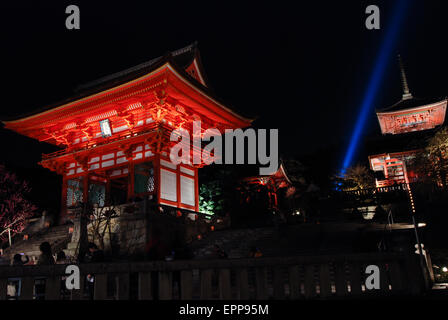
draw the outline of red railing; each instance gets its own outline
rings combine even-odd
[[[54,152],[47,154],[42,154],[42,160],[46,160],[58,157],[72,153],[75,153],[95,148],[98,148],[106,146],[121,140],[127,139],[134,140],[143,135],[154,132],[156,128],[156,125],[151,124],[148,130],[133,133],[129,133],[128,131],[121,133],[115,134],[110,137],[104,138],[104,142],[97,142],[93,143],[91,142],[84,146],[78,149],[71,148],[67,148]],[[166,129],[169,127],[162,126]]]

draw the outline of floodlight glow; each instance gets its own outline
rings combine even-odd
[[[393,16],[390,24],[386,26],[387,30],[376,61],[364,98],[361,105],[361,110],[359,114],[343,161],[342,172],[345,173],[345,170],[350,166],[352,162],[361,137],[362,130],[365,125],[367,117],[372,108],[374,100],[380,87],[380,82],[383,77],[388,62],[398,36],[400,27],[404,18],[407,5],[408,4],[406,0],[400,0],[396,2]]]

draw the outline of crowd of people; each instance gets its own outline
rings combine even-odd
[[[154,230],[151,238],[146,247],[145,254],[145,260],[153,261],[162,260],[168,261],[177,260],[191,259],[193,254],[189,246],[170,246],[168,241],[166,241],[158,230]],[[33,256],[31,259],[23,253],[19,253],[15,254],[11,262],[11,266],[45,265],[68,264],[75,262],[66,256],[65,252],[61,250],[55,254],[53,252],[49,242],[44,242],[39,245],[40,254],[37,258]],[[78,262],[87,263],[98,263],[105,262],[106,260],[103,250],[99,249],[97,245],[92,242],[88,243],[86,252]],[[87,274],[84,283],[85,288],[84,292],[93,300],[95,278],[94,274]],[[8,296],[12,297],[20,295],[21,279],[8,279],[17,282],[13,285],[8,285]],[[228,259],[228,253],[218,245],[214,245],[213,256],[217,259]],[[248,258],[258,258],[263,256],[261,250],[255,246],[250,248]],[[152,272],[153,290],[154,297],[158,295],[158,277]],[[36,281],[35,294],[44,296],[45,283],[39,284]],[[63,295],[70,295],[70,292],[65,292],[64,286],[65,276],[61,280],[61,291]],[[180,286],[180,274],[174,274],[174,280]]]
[[[37,258],[33,256],[32,258],[31,258],[23,253],[18,253],[14,255],[11,261],[10,265],[15,266],[40,265],[68,264],[72,262],[72,260],[68,258],[63,250],[60,251],[55,254],[52,251],[51,246],[49,242],[44,242],[39,245],[40,254]],[[89,263],[93,263],[104,262],[104,255],[103,251],[98,248],[94,243],[88,243],[88,250],[84,257],[83,262]]]
[[[57,254],[53,255],[50,243],[44,242],[39,245],[40,254],[37,258],[33,256],[31,259],[23,253],[18,253],[14,255],[10,265],[15,266],[38,265],[47,265],[62,264],[66,264],[70,262],[67,258],[65,252],[61,250]]]
[[[23,253],[18,253],[14,255],[10,265],[14,266],[44,265],[67,264],[72,262],[66,255],[64,251],[60,250],[57,254],[53,254],[51,246],[49,242],[44,242],[39,245],[40,254],[37,258],[33,257],[31,259]],[[94,243],[89,243],[87,249],[88,249],[84,257],[83,262],[88,263],[99,263],[104,261],[104,256],[103,251],[98,248]],[[18,278],[10,278],[8,283],[7,294],[11,299],[20,295],[22,279]],[[37,279],[35,285],[35,295],[38,300],[45,295],[45,282]],[[88,274],[85,281],[86,291],[93,299],[94,275]],[[65,281],[65,277],[61,277],[61,290],[62,296],[67,296],[71,293],[67,290],[66,291],[64,283]]]

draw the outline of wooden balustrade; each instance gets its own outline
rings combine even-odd
[[[186,300],[199,299],[320,299],[398,294],[420,294],[423,289],[422,278],[416,255],[411,256],[400,254],[374,253],[370,254],[290,257],[244,259],[170,261],[123,263],[80,264],[81,278],[81,290],[63,291],[64,283],[60,278],[65,275],[65,265],[46,266],[0,267],[0,300],[8,299],[7,292],[8,282],[20,278],[21,284],[20,295],[16,298],[26,300],[36,298],[35,281],[45,279],[44,298],[49,300],[74,299],[138,299],[142,300],[155,299],[165,300],[176,299]],[[368,290],[364,285],[366,277],[365,270],[367,265],[378,265],[380,272],[380,282],[381,286],[379,290]],[[95,279],[90,291],[85,286],[87,274],[93,274]]]

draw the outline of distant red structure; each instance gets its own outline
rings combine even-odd
[[[26,136],[62,147],[60,151],[42,156],[41,165],[63,176],[63,184],[61,216],[65,217],[68,207],[76,205],[86,199],[101,206],[114,202],[124,203],[134,198],[154,198],[157,203],[198,212],[198,169],[204,165],[173,165],[169,158],[170,149],[175,142],[170,142],[170,133],[177,128],[184,128],[192,132],[192,121],[201,121],[202,130],[214,128],[221,130],[248,127],[252,120],[238,114],[221,103],[209,90],[197,46],[194,44],[121,72],[103,78],[79,88],[78,94],[62,103],[50,106],[34,114],[10,121],[4,121],[5,127]]]
[[[377,112],[377,116],[380,124],[381,130],[383,134],[398,134],[415,131],[431,129],[443,124],[445,117],[447,103],[446,99],[435,103],[414,107],[407,108],[399,110],[393,110],[396,108],[391,108],[390,111]]]
[[[410,133],[433,129],[444,124],[447,105],[447,99],[418,99],[413,97],[409,90],[405,72],[401,59],[399,59],[403,89],[403,95],[401,100],[397,103],[387,108],[376,111],[380,127],[383,135],[401,135],[404,141],[411,139]],[[383,177],[376,180],[377,187],[387,186],[402,183],[415,182],[419,178],[407,166],[419,150],[404,150],[403,146],[400,150],[376,154],[369,156],[370,168],[376,172],[382,172]]]
[[[283,164],[281,164],[276,172],[270,175],[248,177],[242,180],[245,184],[257,186],[261,188],[265,188],[267,192],[268,202],[270,209],[278,209],[278,193],[280,189],[285,188],[294,187],[290,179],[287,174]]]

